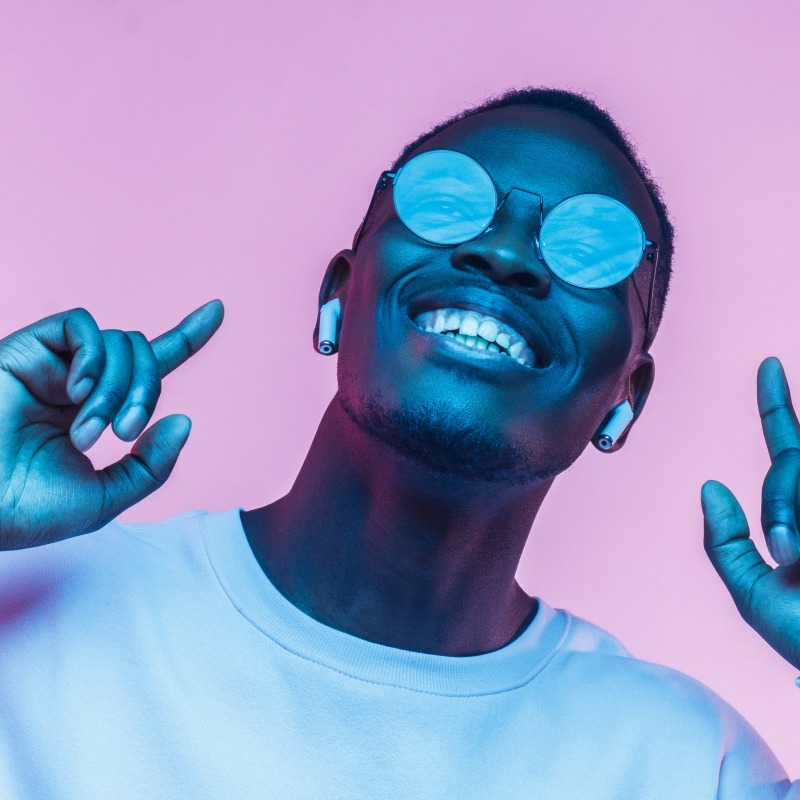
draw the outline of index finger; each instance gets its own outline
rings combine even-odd
[[[150,343],[158,362],[160,374],[162,378],[182,364],[203,347],[210,339],[222,323],[224,312],[223,304],[218,300],[213,300],[197,309],[182,320],[177,326],[154,339]]]
[[[782,453],[789,449],[795,448],[800,449],[800,425],[792,405],[790,391],[781,362],[775,356],[764,360],[759,367],[757,381],[758,406],[764,435],[770,457],[773,462]]]

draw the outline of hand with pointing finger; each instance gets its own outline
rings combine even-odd
[[[705,549],[716,570],[728,588],[741,615],[775,650],[800,670],[800,490],[800,424],[792,406],[788,384],[780,360],[768,357],[759,367],[757,382],[758,404],[764,435],[772,464],[763,483],[761,523],[770,553],[779,566],[775,569],[766,563],[751,539],[748,523],[740,504],[728,488],[715,480],[703,484],[701,497],[705,524]]]
[[[188,418],[178,414],[162,418],[146,430],[160,394],[161,379],[197,352],[217,330],[223,318],[222,303],[214,300],[193,312],[174,328],[149,342],[142,333],[100,329],[86,309],[75,309],[47,317],[0,340],[0,550],[38,546],[99,529],[158,488],[168,479],[192,426]],[[130,453],[104,469],[96,470],[85,453],[110,423],[121,440],[136,441]]]

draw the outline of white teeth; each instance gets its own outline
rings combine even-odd
[[[529,367],[536,366],[537,359],[525,341],[513,328],[485,314],[453,308],[445,308],[421,313],[414,317],[414,322],[425,331],[446,335],[463,343],[468,347],[483,351],[506,354],[519,363]]]
[[[477,318],[475,316],[467,315],[462,321],[459,330],[459,332],[467,336],[477,336],[479,326]]]
[[[498,326],[493,320],[484,320],[480,325],[477,332],[479,336],[480,336],[488,342],[493,342],[496,340],[498,333]]]
[[[509,355],[514,358],[518,358],[523,348],[524,344],[521,340],[517,340],[517,341],[511,344],[508,348]]]

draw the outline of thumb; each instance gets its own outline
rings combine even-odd
[[[741,505],[731,491],[722,483],[711,480],[705,483],[701,490],[701,501],[704,518],[704,547],[712,564],[729,591],[741,615],[747,620],[753,587],[758,579],[772,570],[759,553],[750,537],[749,525]]]
[[[188,438],[191,428],[191,420],[184,415],[176,414],[162,418],[142,433],[129,454],[97,473],[103,488],[103,518],[97,527],[102,527],[128,508],[140,501],[164,484],[169,477]]]

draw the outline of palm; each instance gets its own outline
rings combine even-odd
[[[744,512],[733,493],[720,482],[708,481],[702,488],[702,502],[705,524],[705,548],[716,570],[729,590],[743,618],[784,658],[800,670],[800,532],[798,484],[800,477],[800,425],[792,406],[790,393],[781,364],[777,359],[771,358],[762,362],[758,374],[758,404],[765,440],[772,463],[763,484],[761,524],[770,553],[779,565],[773,568],[766,563],[750,537],[750,529]]]
[[[748,621],[770,645],[788,661],[800,669],[800,566],[793,565],[780,567],[764,574],[753,588]]]
[[[6,489],[0,501],[0,539],[3,527],[12,523],[15,529],[23,529],[30,535],[24,546],[36,545],[46,536],[60,538],[69,534],[82,516],[85,523],[94,522],[102,496],[101,486],[90,459],[74,447],[69,436],[70,427],[79,409],[73,406],[51,405],[34,397],[23,384],[7,372],[0,372],[0,419],[9,420],[17,418],[18,425],[3,425],[0,431],[0,475],[7,476]]]

